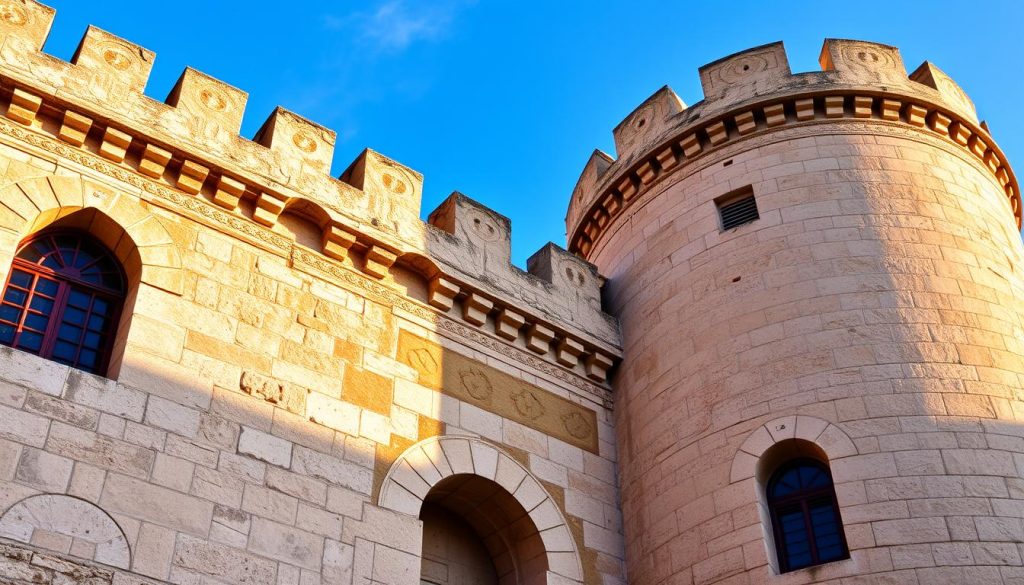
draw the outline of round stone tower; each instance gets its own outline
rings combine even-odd
[[[621,320],[625,356],[615,376],[615,404],[629,583],[816,583],[869,574],[866,582],[915,583],[1011,583],[1024,578],[1021,543],[1024,539],[1024,291],[1020,193],[1012,171],[968,98],[950,78],[927,61],[908,76],[897,48],[859,41],[827,40],[820,56],[822,71],[791,74],[782,43],[757,47],[700,68],[704,100],[688,109],[668,87],[658,91],[614,129],[618,160],[595,151],[574,192],[567,218],[570,248],[606,275],[605,305]],[[801,487],[786,487],[786,470],[813,468],[823,472]],[[801,494],[803,508],[785,508]],[[796,527],[788,519],[802,514],[806,522]]]

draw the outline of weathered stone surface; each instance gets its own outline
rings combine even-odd
[[[233,548],[212,543],[185,535],[181,535],[175,547],[173,561],[174,565],[188,569],[202,575],[233,583],[247,583],[271,585],[275,584],[275,562]]]

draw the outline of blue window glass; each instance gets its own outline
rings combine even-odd
[[[94,373],[102,373],[106,368],[113,339],[113,332],[125,293],[124,273],[113,254],[98,242],[87,236],[73,232],[54,232],[40,234],[21,246],[11,268],[6,286],[0,298],[0,343],[26,351]]]
[[[809,459],[800,459],[783,464],[770,478],[767,488],[767,497],[772,519],[779,565],[782,572],[792,571],[832,561],[849,558],[831,476],[827,466],[820,462]]]

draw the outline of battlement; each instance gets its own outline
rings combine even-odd
[[[1005,190],[1019,228],[1021,221],[1020,191],[1009,164],[983,124],[979,124],[973,103],[952,79],[928,61],[908,75],[897,47],[856,40],[826,39],[820,57],[821,72],[792,73],[782,42],[755,47],[723,58],[698,68],[704,99],[688,108],[668,86],[661,88],[626,117],[613,131],[618,159],[596,152],[587,163],[572,195],[566,218],[570,251],[586,255],[611,219],[665,176],[701,159],[711,152],[746,138],[803,124],[830,122],[871,122],[902,125],[945,138],[973,154],[990,171]]]
[[[147,194],[175,203],[183,212],[241,227],[252,243],[337,269],[338,265],[389,285],[391,266],[403,266],[422,276],[428,290],[423,301],[435,310],[510,343],[518,343],[582,380],[604,383],[606,371],[619,356],[616,321],[601,311],[599,299],[601,280],[591,266],[552,246],[537,253],[546,258],[525,272],[511,265],[509,220],[466,198],[454,195],[431,214],[430,225],[420,219],[423,178],[419,173],[371,150],[364,151],[338,178],[330,176],[336,133],[283,108],[275,109],[252,139],[239,136],[247,93],[188,67],[162,103],[143,94],[156,53],[96,28],[89,26],[70,63],[41,52],[56,11],[32,0],[13,0],[0,11],[0,108],[7,112],[1,130],[18,138],[82,157],[82,165],[114,175]],[[321,230],[317,259],[295,248],[282,219],[294,216]]]

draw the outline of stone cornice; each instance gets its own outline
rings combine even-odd
[[[663,88],[632,113],[615,131],[621,157],[618,161],[597,151],[588,163],[574,193],[567,219],[570,251],[587,257],[608,228],[612,219],[640,200],[667,176],[702,163],[715,152],[756,138],[762,141],[780,130],[825,123],[858,121],[868,123],[895,124],[941,138],[971,154],[988,169],[1005,192],[1019,229],[1022,215],[1019,186],[1009,163],[984,126],[975,121],[971,101],[943,73],[927,62],[907,79],[895,48],[856,41],[826,41],[822,59],[825,72],[790,75],[781,44],[755,48],[708,65],[700,70],[707,99],[687,110],[668,88]],[[857,61],[861,55],[869,55],[870,66]]]

